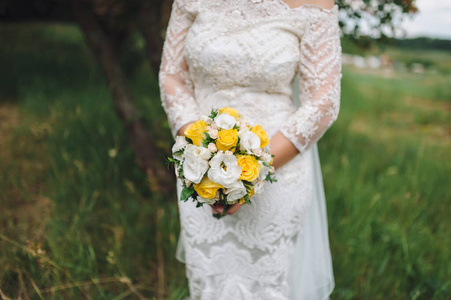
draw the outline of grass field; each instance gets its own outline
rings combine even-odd
[[[0,25],[0,205],[0,296],[5,299],[158,299],[181,299],[188,294],[183,265],[174,259],[179,227],[176,199],[164,199],[150,191],[146,177],[136,166],[124,131],[116,116],[102,75],[76,27],[56,25]],[[328,208],[330,235],[336,284],[332,299],[451,299],[451,184],[451,69],[434,74],[386,74],[382,72],[366,72],[345,68],[342,86],[342,104],[339,118],[319,144]],[[157,142],[163,147],[171,144],[170,135],[160,103],[155,78],[144,65],[130,81],[139,106],[149,125],[165,123],[164,131],[156,134],[169,137]],[[443,59],[451,60],[451,53],[439,53]]]

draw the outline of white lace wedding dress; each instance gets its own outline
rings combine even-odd
[[[178,257],[186,263],[191,299],[323,299],[328,297],[333,287],[333,282],[321,175],[317,157],[316,142],[337,118],[340,100],[341,56],[337,6],[330,10],[312,5],[291,8],[281,0],[175,0],[167,32],[159,78],[163,105],[174,135],[186,123],[197,120],[201,114],[208,114],[212,108],[232,106],[254,124],[261,124],[270,137],[279,131],[291,141],[300,152],[293,160],[276,171],[277,183],[267,184],[264,193],[253,197],[251,205],[244,205],[237,213],[218,220],[214,218],[210,207],[196,208],[193,202],[179,202],[181,226]],[[295,78],[299,78],[300,106],[294,106],[292,85]]]

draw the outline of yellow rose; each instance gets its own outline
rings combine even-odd
[[[207,125],[207,123],[206,122],[202,120],[198,120],[186,128],[184,132],[184,135],[192,140],[194,145],[198,146],[202,143],[203,139],[204,132]]]
[[[262,148],[268,145],[269,143],[269,139],[266,133],[261,126],[262,125],[256,125],[251,129],[251,133],[252,132],[257,135],[260,139],[261,143],[260,147]]]
[[[239,120],[240,116],[239,117],[239,113],[236,109],[229,107],[224,107],[218,110],[220,114],[225,113],[230,115],[236,119],[237,120]]]
[[[224,151],[228,150],[236,145],[238,141],[238,131],[235,129],[230,129],[226,130],[223,130],[218,132],[218,137],[216,141],[216,145],[218,150],[222,150]]]
[[[197,192],[199,196],[206,199],[210,199],[214,198],[217,192],[220,188],[223,188],[223,186],[210,180],[209,178],[205,176],[199,184],[195,184],[194,187],[195,191]]]
[[[260,165],[255,157],[251,155],[240,155],[237,160],[238,166],[240,166],[242,170],[242,172],[239,179],[241,180],[252,181],[256,179],[259,175],[261,169],[261,165]]]

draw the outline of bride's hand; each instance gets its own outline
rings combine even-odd
[[[271,154],[274,155],[273,161],[273,165],[276,170],[287,163],[296,156],[299,152],[297,148],[292,144],[290,140],[285,137],[282,133],[278,132],[270,139]]]
[[[232,215],[236,213],[244,204],[245,203],[241,204],[237,202],[231,206],[227,212],[227,214]],[[210,205],[213,211],[213,214],[223,214],[224,208],[222,207],[217,207],[213,205]]]
[[[183,126],[178,130],[177,135],[182,136],[184,136],[184,132],[187,127],[194,123],[195,122],[191,122],[189,123],[188,123]]]

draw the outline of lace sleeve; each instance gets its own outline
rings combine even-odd
[[[305,5],[299,8],[304,12],[308,22],[300,43],[300,50],[301,56],[298,75],[300,92],[300,99],[301,105],[298,109],[287,121],[281,129],[281,133],[291,141],[301,153],[305,152],[312,144],[316,143],[337,118],[339,110],[340,100],[341,66],[341,50],[338,21],[338,7],[336,6],[330,10],[315,5]]]
[[[162,104],[167,115],[173,136],[177,136],[177,131],[184,125],[192,121],[197,121],[197,105],[193,95],[193,85],[189,73],[187,64],[184,58],[185,38],[196,16],[196,1],[190,0],[175,0],[173,4],[163,49],[162,60],[159,73],[159,81]]]

